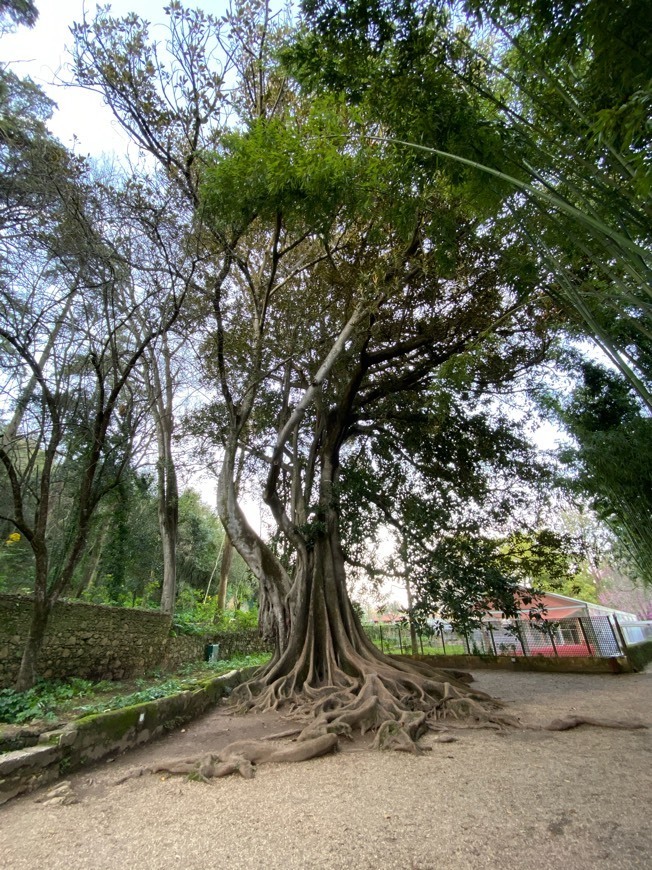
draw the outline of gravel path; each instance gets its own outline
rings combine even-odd
[[[545,870],[551,868],[630,870],[652,867],[652,833],[649,826],[649,800],[652,793],[652,731],[621,731],[583,727],[567,733],[460,731],[455,743],[433,744],[431,751],[419,756],[373,752],[357,741],[337,755],[294,765],[264,764],[253,780],[232,777],[207,784],[153,774],[113,786],[113,782],[132,767],[224,745],[240,737],[277,733],[291,726],[277,715],[230,717],[219,707],[185,729],[151,745],[70,778],[80,802],[69,806],[43,805],[31,794],[0,808],[0,868],[14,870],[127,870],[250,870],[305,870],[309,868],[354,868],[360,870],[452,870],[495,868],[502,870]],[[638,717],[652,726],[652,674],[597,676],[477,672],[477,687],[509,702],[509,711],[533,724],[570,713],[616,718]]]

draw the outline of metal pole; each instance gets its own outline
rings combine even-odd
[[[398,636],[399,640],[400,654],[403,655],[402,637],[400,624],[396,627],[398,627]]]
[[[421,651],[421,655],[424,655],[423,646],[423,634],[420,632],[418,636],[419,638],[420,647]]]
[[[545,620],[545,622],[548,633],[556,657],[560,656],[559,655],[555,642],[552,630],[548,621],[549,620]]]
[[[619,622],[615,614],[613,614],[613,618],[620,642],[621,649],[624,654],[626,654],[628,644]]]
[[[522,635],[521,628],[517,620],[515,623],[515,628],[520,644],[522,648],[523,656],[528,658],[528,653],[525,646]]]
[[[497,650],[495,642],[493,625],[489,621],[488,626],[492,646],[494,654],[497,658]]]
[[[384,652],[383,637],[382,629],[382,625],[379,625],[380,642],[381,646],[381,652],[385,653]]]
[[[588,653],[589,656],[593,656],[593,651],[592,651],[588,636],[584,626],[582,617],[577,617],[578,621],[585,643],[587,647]]]
[[[444,637],[443,625],[440,624],[440,627],[439,627],[442,644],[443,654],[446,655],[446,651]]]

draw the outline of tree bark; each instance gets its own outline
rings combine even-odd
[[[172,370],[172,354],[165,332],[161,337],[160,350],[163,372],[159,371],[159,361],[153,347],[149,347],[143,358],[145,378],[156,429],[158,455],[157,476],[158,517],[163,559],[163,579],[160,610],[171,617],[175,609],[177,576],[176,552],[178,528],[178,483],[175,463],[172,451],[172,441],[174,429],[173,403],[174,393],[174,378]]]
[[[21,692],[32,688],[36,680],[38,658],[41,650],[50,613],[56,599],[52,600],[47,592],[48,559],[44,547],[37,547],[35,554],[35,590],[30,625],[26,642],[23,651],[21,662],[15,684],[15,690]]]
[[[88,554],[83,567],[82,577],[75,590],[74,597],[79,599],[89,587],[95,584],[98,567],[111,524],[110,518],[107,518],[103,525],[99,533],[95,535],[94,541],[88,549]]]
[[[24,648],[18,675],[15,684],[16,691],[23,692],[33,687],[36,679],[38,658],[41,650],[51,608],[43,599],[39,598],[34,600],[28,637]]]
[[[159,468],[158,513],[163,555],[163,583],[161,599],[161,612],[173,616],[176,598],[176,552],[178,521],[178,486],[175,468],[171,459],[168,463],[161,462]],[[165,464],[165,470],[160,469]]]
[[[401,555],[403,567],[403,572],[407,600],[409,624],[411,643],[411,649],[412,655],[419,655],[418,639],[413,616],[413,602],[411,585],[409,577],[407,561],[408,557],[408,551],[407,542],[404,536],[401,546]]]
[[[232,563],[233,553],[233,546],[226,532],[225,537],[220,566],[220,576],[217,600],[217,607],[219,611],[225,610],[226,606],[228,583],[229,575]]]
[[[217,489],[217,510],[228,537],[261,585],[261,596],[273,615],[272,625],[277,652],[284,649],[287,644],[289,621],[288,597],[290,590],[290,579],[282,565],[270,549],[252,529],[237,502],[236,465],[237,447],[233,439],[225,448]]]

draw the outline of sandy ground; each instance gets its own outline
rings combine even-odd
[[[652,836],[649,803],[652,792],[652,731],[619,731],[584,727],[564,733],[526,731],[506,732],[467,730],[456,732],[456,743],[436,744],[422,756],[373,752],[357,741],[335,755],[299,764],[261,765],[254,780],[231,777],[206,784],[158,774],[114,784],[131,767],[221,747],[232,740],[260,733],[273,734],[292,726],[276,715],[232,717],[219,707],[190,726],[154,744],[70,777],[80,803],[64,806],[37,804],[38,792],[0,807],[0,868],[15,870],[95,868],[102,870],[158,870],[181,867],[185,870],[345,868],[360,870],[459,870],[464,868],[610,870],[652,869]],[[556,716],[572,713],[606,717],[636,717],[652,725],[652,674],[596,676],[476,672],[477,687],[509,702],[509,711],[531,723],[545,723]]]

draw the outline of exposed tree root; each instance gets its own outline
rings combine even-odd
[[[563,731],[573,729],[583,725],[611,729],[631,730],[648,729],[647,725],[639,721],[633,720],[617,720],[599,719],[591,717],[575,716],[554,720],[548,724],[541,727],[541,730],[554,731]]]
[[[119,784],[144,774],[164,772],[175,775],[185,775],[192,779],[206,782],[210,779],[227,776],[236,772],[246,778],[253,778],[255,771],[255,766],[267,762],[299,762],[324,755],[336,749],[338,740],[335,734],[328,734],[311,740],[292,743],[288,745],[276,744],[263,740],[237,741],[230,744],[217,754],[208,753],[201,756],[165,761],[153,766],[137,768],[129,772],[113,784]]]
[[[388,660],[370,663],[360,659],[357,663],[362,675],[357,678],[337,668],[332,669],[329,683],[316,685],[305,682],[299,691],[296,671],[267,683],[261,678],[242,685],[235,690],[232,697],[240,712],[284,709],[285,713],[307,723],[297,738],[299,744],[328,734],[351,738],[354,733],[376,732],[374,748],[419,753],[418,740],[428,729],[441,730],[443,720],[452,719],[484,727],[520,727],[519,721],[498,711],[502,704],[484,693],[473,691],[468,685],[471,675],[434,670],[423,663],[401,663]]]
[[[528,725],[501,710],[504,704],[484,693],[472,690],[465,681],[444,671],[435,671],[422,665],[413,669],[408,664],[386,660],[372,663],[365,662],[358,678],[337,668],[330,669],[329,681],[316,685],[304,680],[300,688],[297,668],[287,675],[265,682],[265,675],[239,686],[231,696],[239,712],[284,709],[285,714],[299,719],[303,726],[255,741],[236,741],[217,753],[175,760],[131,771],[118,782],[147,773],[167,772],[205,781],[237,773],[246,778],[253,777],[256,765],[267,762],[296,762],[318,757],[336,749],[340,738],[375,731],[374,749],[421,753],[418,741],[429,730],[439,733],[434,742],[445,743],[457,739],[446,732],[450,729],[482,728],[545,731],[564,731],[584,725],[603,728],[638,729],[648,727],[640,722],[574,716],[555,720],[546,725]],[[279,738],[293,737],[292,742],[280,743]]]

